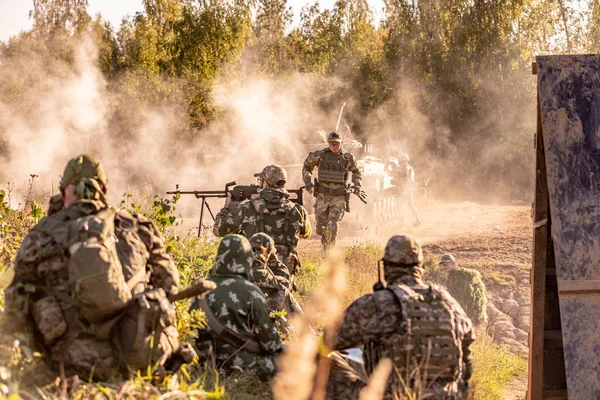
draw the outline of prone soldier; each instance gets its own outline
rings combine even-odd
[[[302,172],[305,185],[308,192],[315,195],[316,199],[315,207],[316,229],[317,234],[321,236],[321,242],[325,249],[331,245],[335,245],[339,226],[347,209],[347,195],[348,191],[346,185],[350,174],[352,174],[353,192],[359,194],[362,180],[362,174],[352,154],[342,149],[342,135],[334,131],[328,135],[329,147],[309,153],[304,163]],[[313,177],[312,172],[316,166],[318,170],[318,178],[313,185]]]

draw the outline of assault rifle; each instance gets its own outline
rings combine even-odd
[[[224,190],[208,190],[204,191],[200,190],[186,191],[179,190],[179,184],[176,184],[176,190],[168,192],[165,194],[182,195],[192,195],[201,200],[201,206],[200,217],[198,227],[198,237],[201,236],[203,217],[204,219],[204,209],[206,208],[214,222],[215,216],[206,200],[208,198],[227,198],[230,193],[234,205],[238,204],[245,200],[250,199],[259,192],[260,186],[256,184],[244,185],[238,185],[236,181],[232,181],[225,184]],[[303,194],[304,186],[297,189],[286,189],[291,195],[290,200],[296,204],[303,205]]]

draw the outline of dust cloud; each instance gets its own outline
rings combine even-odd
[[[258,172],[266,165],[276,163],[288,166],[291,187],[301,185],[300,166],[309,151],[326,146],[321,135],[334,129],[342,102],[335,96],[344,83],[332,79],[324,86],[322,78],[308,74],[293,74],[277,79],[252,76],[217,84],[213,92],[213,99],[223,116],[199,132],[189,128],[182,92],[176,93],[160,105],[138,104],[128,97],[128,88],[117,78],[108,82],[98,67],[97,50],[93,40],[88,37],[77,43],[74,62],[70,63],[53,56],[49,50],[32,51],[10,59],[10,63],[0,66],[0,85],[26,86],[27,90],[8,99],[0,99],[0,188],[11,190],[11,206],[16,207],[28,196],[30,174],[37,174],[33,188],[34,199],[41,196],[44,202],[56,191],[64,165],[72,157],[81,153],[95,154],[104,165],[109,179],[109,201],[117,204],[126,192],[147,199],[173,189],[179,184],[181,190],[214,190],[235,179],[240,184],[254,183],[253,173]],[[500,156],[506,143],[492,146],[479,155],[471,153],[484,147],[452,142],[450,128],[436,123],[433,117],[419,112],[418,95],[423,88],[405,81],[395,99],[371,115],[362,116],[354,98],[344,99],[347,103],[339,131],[348,139],[355,139],[372,146],[372,156],[380,157],[381,162],[405,152],[409,154],[415,167],[417,180],[422,189],[426,180],[432,180],[438,196],[449,196],[451,184],[465,176],[464,168],[485,168],[486,159]],[[192,215],[197,212],[197,201],[191,197],[180,200],[181,210]],[[353,126],[362,126],[357,135],[350,130]],[[458,192],[469,185],[456,185]],[[210,203],[220,207],[220,200]],[[523,120],[522,112],[514,114]],[[508,128],[512,122],[503,121]],[[355,153],[360,156],[360,147]]]

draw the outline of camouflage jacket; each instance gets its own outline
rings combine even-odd
[[[268,188],[261,190],[258,197],[243,202],[232,210],[222,208],[215,218],[214,235],[219,236],[234,233],[239,233],[249,238],[256,233],[263,232],[272,237],[280,257],[286,259],[296,247],[300,237],[307,238],[311,235],[311,226],[307,211],[300,205],[294,203],[289,200],[289,193],[284,189]]]
[[[6,293],[6,316],[15,322],[13,326],[15,331],[40,332],[40,329],[55,330],[55,332],[45,332],[51,337],[56,337],[56,343],[35,343],[48,353],[52,362],[56,362],[59,358],[65,361],[65,367],[70,367],[69,362],[73,363],[71,372],[88,377],[91,370],[95,370],[95,376],[101,379],[108,375],[98,365],[85,363],[91,362],[95,349],[98,356],[108,356],[111,346],[94,339],[86,339],[90,347],[88,360],[76,360],[78,351],[73,349],[74,359],[68,359],[70,344],[76,343],[79,335],[91,332],[90,327],[80,314],[75,301],[72,296],[68,272],[68,260],[67,225],[74,220],[90,213],[90,209],[99,210],[98,206],[86,201],[79,201],[67,209],[62,209],[41,220],[25,237],[14,262],[15,276]],[[176,292],[179,284],[178,272],[166,252],[158,232],[152,222],[142,217],[133,216],[123,211],[119,211],[115,216],[115,235],[118,241],[117,250],[126,280],[142,268],[151,271],[150,284],[157,288],[162,288],[168,293]],[[107,369],[114,366],[113,362],[95,360]],[[134,287],[134,294],[144,290],[144,284]],[[46,316],[43,328],[39,326],[41,314]],[[66,323],[66,333],[56,331]]]
[[[313,175],[312,175],[314,168],[319,166],[324,156],[332,152],[329,148],[324,148],[313,152],[310,152],[304,163],[302,172],[303,180],[307,188],[311,188],[313,185]],[[346,166],[348,172],[352,174],[352,183],[356,186],[360,186],[362,182],[362,173],[353,155],[353,154],[341,149],[340,153],[343,158],[347,160]],[[323,182],[323,184],[332,189],[340,184],[327,184]]]
[[[303,311],[291,292],[289,286],[289,272],[287,279],[275,273],[270,267],[267,261],[260,255],[255,255],[254,262],[250,274],[249,280],[261,289],[266,298],[266,302],[269,312],[285,310],[289,314]],[[282,266],[287,272],[287,267]],[[280,261],[278,264],[282,264]]]
[[[233,260],[235,250],[217,254],[217,259],[209,277],[218,286],[206,298],[208,304],[220,322],[227,328],[246,338],[257,341],[265,354],[259,355],[238,349],[232,344],[215,335],[215,346],[216,360],[219,367],[227,367],[231,365],[247,370],[254,370],[264,377],[270,375],[275,371],[274,360],[274,354],[281,348],[281,341],[277,330],[269,315],[266,305],[266,300],[261,290],[248,280],[252,261],[251,255],[247,261],[241,262]],[[212,329],[208,326],[205,331],[211,333]],[[195,302],[191,309],[199,307]],[[225,236],[224,241],[234,235]]]
[[[410,342],[410,337],[407,333],[411,326],[406,319],[407,300],[400,301],[395,293],[402,284],[419,293],[428,293],[431,289],[419,279],[409,276],[389,282],[386,289],[362,296],[348,307],[335,342],[334,350],[364,346],[365,366],[370,374],[377,360],[384,357],[391,358],[399,372],[408,368],[405,354],[397,350],[408,345],[414,350],[418,345]],[[457,302],[443,289],[436,287],[435,292],[441,294],[441,301],[453,316],[453,337],[457,338],[461,348],[456,354],[462,354],[462,365],[456,366],[464,373],[451,382],[447,380],[428,382],[422,393],[437,395],[444,391],[443,397],[434,398],[461,398],[459,387],[470,378],[472,367],[470,347],[475,337],[471,322]],[[388,393],[394,388],[403,388],[393,373],[388,388]],[[418,363],[424,362],[416,351],[411,356],[410,365],[423,365]],[[433,335],[429,339],[435,348],[442,340]],[[412,321],[414,330],[417,325],[415,321]],[[410,382],[409,386],[414,387],[415,382]],[[377,353],[375,358],[372,352]]]

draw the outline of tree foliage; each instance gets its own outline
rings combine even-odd
[[[508,0],[486,1],[458,0],[386,0],[381,21],[376,22],[367,0],[337,0],[331,9],[323,9],[317,1],[304,6],[295,26],[289,0],[143,0],[144,11],[125,18],[118,28],[88,15],[87,0],[33,0],[33,29],[0,44],[0,70],[16,71],[23,54],[42,55],[46,73],[58,74],[62,67],[72,65],[82,37],[91,32],[98,50],[97,64],[109,84],[115,116],[109,123],[119,135],[127,136],[147,109],[177,104],[187,117],[188,135],[202,135],[206,127],[227,117],[227,112],[215,104],[213,89],[219,81],[288,76],[299,73],[317,80],[314,102],[329,113],[345,100],[348,104],[347,122],[358,139],[368,140],[379,130],[385,143],[400,139],[410,143],[409,150],[444,159],[460,156],[466,170],[476,167],[481,156],[490,161],[476,174],[450,177],[463,179],[464,187],[500,186],[516,196],[532,184],[521,172],[532,160],[528,150],[534,117],[527,118],[524,110],[534,112],[534,81],[530,74],[530,64],[535,54],[597,51],[600,47],[600,3],[596,0]],[[25,100],[41,82],[34,75],[6,73],[0,80],[0,92],[5,104]],[[414,114],[420,114],[420,122],[415,122]],[[4,128],[0,125],[0,147]]]

